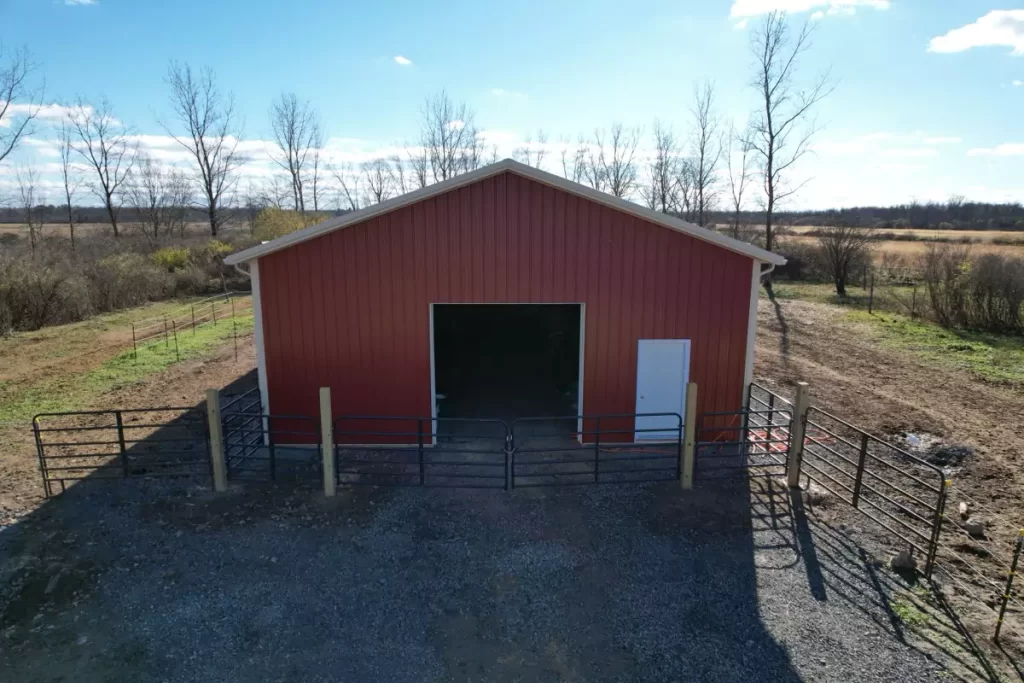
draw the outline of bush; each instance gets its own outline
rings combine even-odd
[[[166,270],[138,253],[130,252],[108,256],[100,259],[86,269],[86,275],[92,283],[94,307],[101,312],[137,305],[169,296],[174,293],[174,279]]]
[[[937,226],[937,230],[950,230],[954,229],[953,223],[948,222],[940,222]]]
[[[169,273],[186,268],[190,260],[190,251],[185,247],[168,246],[159,249],[153,253],[150,257],[154,264],[164,269]]]
[[[1024,332],[1024,319],[1021,308],[1024,303],[1024,260],[997,254],[987,254],[973,258],[967,248],[947,245],[931,245],[922,259],[923,278],[936,319],[944,327],[962,327],[998,332]]]
[[[173,275],[174,279],[174,288],[176,294],[202,294],[207,292],[210,288],[210,277],[205,270],[195,265],[189,265],[187,268],[175,271]]]
[[[42,265],[22,259],[11,259],[0,263],[0,334],[7,334],[16,330],[32,330],[48,325],[70,322],[84,318],[90,313],[90,300],[88,282],[79,276],[72,274],[61,268],[50,265]]]
[[[254,222],[254,236],[260,240],[271,240],[323,221],[328,218],[328,214],[318,213],[308,213],[304,216],[298,212],[273,208],[267,208],[260,211]]]

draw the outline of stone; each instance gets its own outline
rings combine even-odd
[[[964,524],[964,528],[971,537],[976,538],[984,538],[986,526],[984,520],[974,517],[970,517]]]
[[[890,560],[891,569],[903,571],[916,571],[917,567],[916,559],[913,556],[909,550],[902,550]]]
[[[967,502],[959,502],[959,512],[961,519],[966,520],[969,515],[969,506]]]

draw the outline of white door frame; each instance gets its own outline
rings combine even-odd
[[[429,308],[430,384],[431,414],[431,444],[435,443],[435,435],[437,431],[437,415],[434,318],[434,310],[436,305],[502,305],[525,306],[552,305],[568,305],[579,306],[579,347],[578,352],[579,360],[577,398],[577,429],[578,439],[582,444],[583,436],[583,396],[585,336],[585,322],[586,306],[585,302],[573,302],[430,302]]]
[[[677,412],[681,418],[685,416],[685,406],[690,374],[692,343],[691,339],[638,339],[637,346],[637,367],[639,371],[640,347],[643,343],[652,344],[677,344],[682,342],[684,351],[683,376],[682,381],[682,400]],[[663,439],[656,437],[650,437],[644,438],[640,432],[636,431],[636,424],[639,418],[634,417],[634,443],[645,442],[656,442]],[[640,399],[640,376],[638,370],[634,404]]]

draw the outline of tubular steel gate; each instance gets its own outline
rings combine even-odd
[[[224,453],[228,479],[240,481],[275,481],[281,479],[318,479],[322,466],[319,421],[314,417],[298,415],[276,415],[259,412],[237,412],[222,417]]]
[[[117,479],[133,477],[162,477],[209,476],[210,466],[206,414],[202,406],[137,409],[82,411],[38,414],[33,419],[33,429],[45,495],[52,497],[54,484],[59,484],[62,493],[66,488],[66,482],[87,479]]]
[[[794,418],[794,407],[789,401],[759,385],[753,383],[748,387],[747,408],[738,411],[705,413],[699,416],[696,428],[696,452],[694,474],[695,479],[718,479],[733,476],[784,476],[789,459],[792,426]]]
[[[412,486],[501,489],[523,487],[660,481],[678,479],[682,453],[683,421],[678,414],[661,413],[645,415],[629,414],[516,419],[510,424],[497,419],[344,416],[334,420],[335,462],[338,485]],[[649,428],[636,429],[635,418],[660,418],[664,424]],[[638,433],[657,437],[644,443],[633,442]]]
[[[945,477],[940,468],[825,411],[812,407],[807,411],[801,474],[861,512],[895,538],[907,544],[925,558],[925,575],[931,577],[946,498]]]
[[[682,416],[674,413],[652,413],[561,417],[557,418],[521,418],[512,422],[512,442],[514,450],[508,487],[515,488],[679,480],[681,469],[684,426]],[[658,423],[654,426],[637,428],[638,418],[649,424],[651,420]]]
[[[498,419],[391,417],[369,416],[342,416],[333,422],[336,477],[339,485],[408,486],[508,489],[508,474],[511,450],[511,437],[508,424]]]

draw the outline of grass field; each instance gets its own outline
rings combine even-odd
[[[991,243],[997,240],[1004,240],[1024,242],[1024,230],[930,230],[894,228],[890,229],[880,229],[876,232],[887,233],[894,233],[907,236],[907,241],[916,240],[946,240],[950,241],[964,238],[968,239],[973,243],[982,244]],[[794,235],[800,235],[820,229],[821,226],[794,226],[785,228],[788,232]]]
[[[928,247],[937,242],[920,241],[884,240],[872,243],[874,260],[877,262],[884,254],[894,254],[909,260],[913,260],[927,252]],[[1014,245],[1004,245],[994,244],[990,241],[986,241],[962,246],[967,246],[972,254],[996,253],[1024,258],[1024,244]],[[817,243],[814,237],[788,236],[783,240],[807,244]]]

